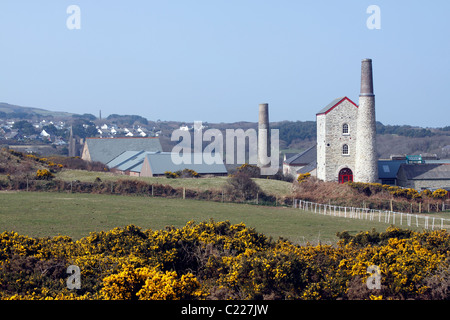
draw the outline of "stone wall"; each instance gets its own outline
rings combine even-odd
[[[354,104],[347,100],[346,99],[326,114],[317,115],[317,160],[318,164],[317,171],[317,177],[322,180],[327,181],[338,181],[338,175],[340,170],[344,168],[350,168],[354,173],[355,167],[355,162],[357,126],[356,122],[358,109]],[[348,145],[349,154],[345,155],[342,153],[344,144]],[[344,134],[342,129],[344,124],[348,125],[349,130],[348,134]]]
[[[360,182],[371,183],[378,181],[378,168],[377,163],[376,140],[375,113],[375,96],[360,96],[359,103],[358,117],[357,122],[358,128],[358,141],[356,147],[356,169],[354,173],[354,181]]]

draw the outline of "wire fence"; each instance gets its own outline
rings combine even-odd
[[[312,212],[318,214],[354,219],[358,219],[403,226],[423,228],[429,230],[441,229],[450,230],[450,219],[425,215],[406,213],[383,210],[365,208],[349,207],[345,207],[327,204],[321,204],[298,199],[294,199],[293,204],[293,208],[297,208],[301,210]]]

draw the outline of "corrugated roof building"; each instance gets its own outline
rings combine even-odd
[[[112,170],[110,171],[126,174],[133,176],[140,176],[142,166],[145,156],[149,152],[142,151],[126,151],[121,154],[106,164]]]
[[[106,164],[124,152],[131,150],[141,150],[149,152],[161,152],[162,148],[159,139],[154,137],[135,137],[133,138],[121,137],[119,138],[86,138],[82,154],[82,159],[88,161],[98,161]]]
[[[141,150],[139,151],[125,151],[106,164],[112,171],[133,176],[142,176],[146,177],[161,176],[165,175],[166,171],[174,172],[181,171],[185,169],[190,169],[195,171],[200,174],[219,175],[227,175],[227,171],[222,159],[218,163],[208,164],[202,161],[202,163],[194,163],[195,156],[192,152],[191,156],[190,163],[186,163],[177,164],[172,161],[172,153],[168,152],[148,152]],[[201,155],[201,159],[203,159],[203,155]]]
[[[200,174],[223,175],[227,175],[227,170],[223,162],[223,160],[218,163],[208,164],[203,161],[203,159],[201,163],[195,163],[194,160],[195,158],[194,153],[190,154],[191,159],[190,163],[185,163],[177,164],[173,162],[172,157],[172,153],[168,152],[162,152],[158,153],[147,153],[143,162],[141,172],[141,176],[148,177],[158,176],[162,176],[167,171],[175,172],[177,171],[181,171],[185,169],[190,169],[195,171]]]

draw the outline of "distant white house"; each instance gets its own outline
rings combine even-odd
[[[40,134],[40,136],[44,137],[48,137],[51,135],[48,133],[43,129]]]

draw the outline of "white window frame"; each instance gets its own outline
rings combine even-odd
[[[342,155],[346,156],[350,155],[350,151],[349,146],[348,144],[343,144],[342,147]],[[346,146],[346,150],[345,149]],[[346,151],[346,153],[344,152]]]
[[[348,123],[344,123],[342,126],[342,134],[345,135],[350,135],[350,125],[349,127]],[[345,127],[347,132],[344,131],[344,129]]]

